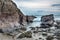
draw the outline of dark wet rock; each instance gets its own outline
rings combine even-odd
[[[21,27],[20,30],[25,31],[28,29],[25,27]]]
[[[24,37],[28,38],[32,38],[32,34],[31,31],[27,31],[27,32],[21,34],[18,38],[26,38]]]
[[[54,15],[52,14],[48,15],[45,15],[41,17],[41,21],[44,22],[45,22],[49,21],[54,20]]]
[[[19,20],[20,19],[19,23],[23,25],[25,25],[29,23],[32,23],[34,18],[37,18],[34,16],[27,16],[23,15],[21,16],[20,14],[19,18],[20,16]]]
[[[2,29],[0,29],[0,33],[4,33]]]
[[[31,27],[30,26],[31,30],[35,30],[35,27]]]
[[[47,36],[46,40],[53,40],[55,38],[52,36]]]
[[[34,16],[26,16],[26,20],[28,23],[32,23],[34,18],[37,18]]]
[[[43,36],[47,36],[47,33],[42,33]]]
[[[54,34],[58,40],[60,40],[60,29],[57,29]]]
[[[60,20],[56,20],[55,23],[56,21],[55,28],[56,26],[59,30],[60,28]]]
[[[54,22],[54,15],[52,14],[48,15],[45,15],[41,17],[41,27],[44,28],[48,28],[53,26]]]
[[[33,33],[38,33],[38,31],[33,31]]]
[[[25,33],[25,37],[30,38],[32,38],[32,33],[33,32],[29,31]]]

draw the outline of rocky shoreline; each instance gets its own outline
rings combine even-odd
[[[16,28],[17,29],[20,27],[25,25],[26,24],[32,22],[30,21],[34,21],[32,20],[37,17],[33,16],[25,16],[17,7],[15,3],[11,0],[0,0],[0,29],[1,29],[5,32],[9,31],[8,32],[14,31],[12,30]],[[28,18],[27,19],[27,17],[28,17]]]
[[[53,14],[47,15],[43,15],[41,18],[41,23],[39,27],[29,27],[32,29],[28,31],[25,30],[27,30],[26,25],[29,25],[27,24],[32,23],[34,18],[37,18],[35,16],[31,16],[25,15],[18,9],[15,3],[11,0],[0,0],[0,40],[60,40],[60,20],[54,20],[54,15]]]

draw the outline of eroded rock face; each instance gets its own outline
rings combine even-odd
[[[20,19],[19,23],[23,25],[25,25],[29,23],[32,23],[34,18],[37,18],[34,16],[27,16],[23,15],[22,17],[20,14],[19,19]]]
[[[52,27],[54,23],[54,18],[53,14],[49,14],[51,15],[46,15],[41,17],[41,27],[45,27],[44,28],[48,27]]]
[[[18,16],[23,16],[22,12],[18,9],[15,3],[11,0],[0,0],[0,29],[3,29],[4,32],[8,32],[6,31],[10,32],[14,30],[16,28],[20,27],[21,24],[19,23],[20,19],[19,20],[20,17]]]
[[[12,33],[12,32],[16,30],[14,29],[17,29],[21,27],[28,22],[25,20],[27,20],[27,17],[18,9],[15,3],[11,0],[0,0],[0,29],[2,29],[3,32],[8,33]],[[30,20],[28,17],[29,20],[28,21]],[[32,18],[32,17],[31,16],[31,18]],[[1,31],[2,30],[0,30],[0,31]]]

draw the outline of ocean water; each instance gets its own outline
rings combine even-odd
[[[34,22],[27,25],[27,29],[30,30],[29,26],[30,27],[40,27],[41,22],[40,19],[41,21],[41,16],[37,16],[37,18],[36,18],[32,21]],[[54,20],[60,20],[60,16],[56,15],[55,17],[54,15]]]
[[[38,26],[39,28],[41,21],[41,16],[39,16],[32,21],[34,22],[30,24],[31,27],[35,27]],[[55,17],[54,15],[54,20],[60,20],[60,16],[56,15]]]

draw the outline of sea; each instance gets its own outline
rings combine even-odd
[[[41,21],[41,17],[44,15],[40,16],[35,16],[38,17],[34,19],[33,22],[28,24],[27,26],[27,30],[32,30],[28,27],[40,27]],[[60,20],[60,16],[58,15],[54,15],[54,20]]]

